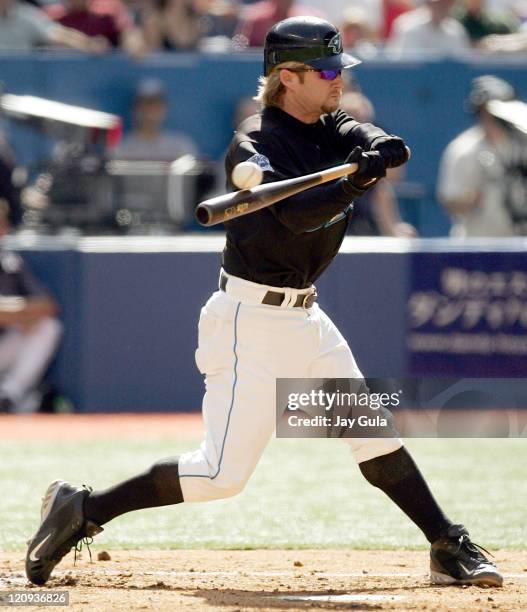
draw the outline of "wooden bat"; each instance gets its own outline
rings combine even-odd
[[[328,182],[356,172],[358,167],[357,162],[338,166],[315,173],[259,185],[251,189],[240,190],[203,201],[196,208],[195,215],[198,222],[204,226],[212,226],[259,210],[314,186]]]

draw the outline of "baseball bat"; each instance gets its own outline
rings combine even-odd
[[[358,163],[348,163],[315,173],[259,185],[254,188],[233,192],[203,201],[196,207],[195,216],[198,222],[204,226],[212,226],[259,210],[312,187],[355,173],[358,168]],[[411,155],[411,150],[406,146],[409,160]]]
[[[314,186],[328,182],[356,172],[358,167],[358,163],[350,163],[331,168],[315,173],[259,185],[251,189],[240,190],[203,201],[196,208],[195,215],[198,222],[204,226],[212,226],[259,210]]]

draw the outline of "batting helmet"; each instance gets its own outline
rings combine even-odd
[[[466,105],[468,110],[472,112],[478,112],[481,107],[491,100],[509,101],[516,99],[516,94],[514,88],[507,81],[492,75],[483,75],[472,80],[470,93]]]
[[[284,62],[295,61],[304,63],[316,69],[326,70],[350,68],[362,62],[356,58],[343,52],[341,36],[337,28],[329,22],[315,17],[303,16],[289,18],[279,22],[270,29],[266,36],[264,50],[264,75],[268,76],[274,67]]]

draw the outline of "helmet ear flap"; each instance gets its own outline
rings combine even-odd
[[[268,52],[267,49],[264,53],[264,76],[268,76],[274,67],[280,63],[277,58],[277,54],[276,51],[272,51]]]

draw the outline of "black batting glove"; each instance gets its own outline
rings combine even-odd
[[[386,169],[384,160],[379,152],[373,151],[365,153],[361,147],[355,147],[348,157],[345,163],[358,163],[358,170],[353,174],[348,176],[345,180],[353,187],[362,191],[368,189],[374,185],[382,178],[386,175]]]
[[[370,146],[370,150],[379,152],[384,160],[386,168],[390,168],[397,167],[407,162],[409,158],[409,153],[404,142],[400,137],[393,135],[387,135],[385,136],[377,137]]]

